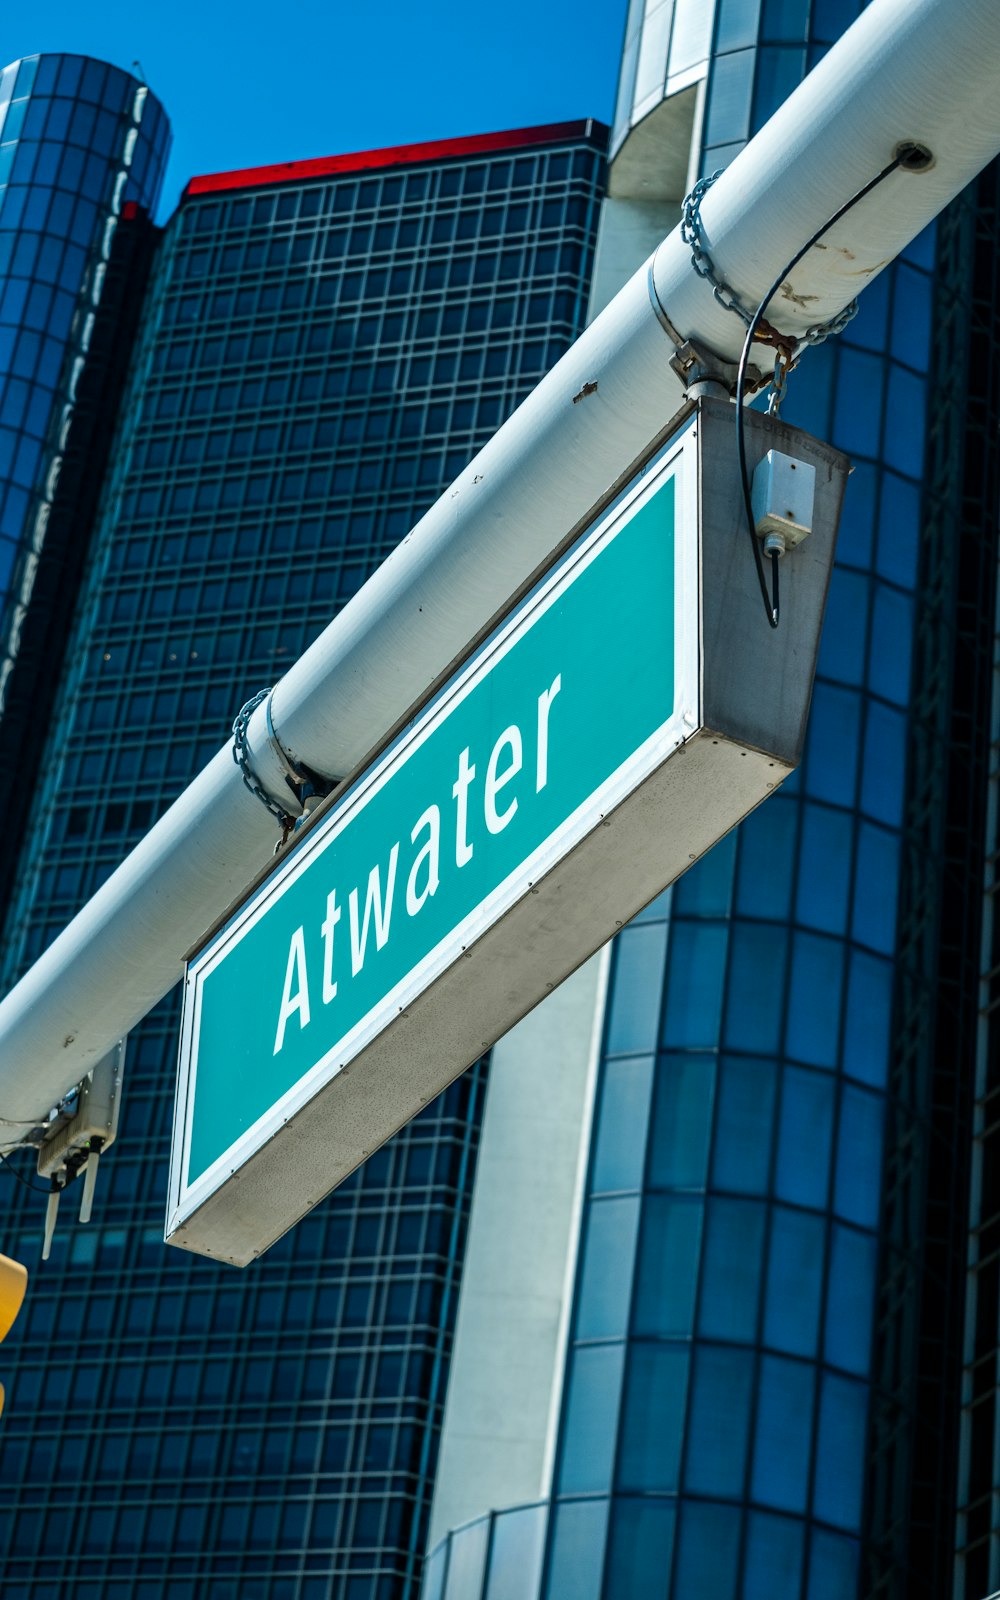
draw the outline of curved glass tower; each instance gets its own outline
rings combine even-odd
[[[112,427],[111,415],[144,278],[145,217],[157,201],[169,142],[169,124],[156,98],[134,76],[96,60],[74,55],[41,55],[17,61],[0,72],[0,762],[7,774],[34,768],[58,670]],[[7,838],[20,832],[27,786],[16,781],[0,795],[0,823]]]
[[[996,239],[969,219],[995,201],[992,172],[864,292],[859,314],[840,338],[806,354],[781,414],[847,452],[853,460],[803,765],[792,781],[617,938],[596,1002],[598,1058],[580,1118],[583,1204],[574,1221],[565,1359],[552,1380],[546,1464],[517,1506],[493,1496],[490,1517],[473,1519],[472,1466],[444,1426],[439,1504],[462,1506],[430,1561],[426,1593],[434,1600],[506,1595],[515,1547],[530,1595],[559,1600],[819,1600],[952,1594],[969,1114],[976,1032],[975,966],[981,905],[986,744],[968,731],[988,701],[995,560],[989,498],[996,448],[961,442],[971,328],[998,333],[976,310],[975,285]],[[851,0],[632,0],[594,285],[599,306],[677,221],[677,201],[697,177],[727,164],[859,11]],[[957,377],[937,355],[932,332],[946,316]],[[986,1569],[962,1568],[965,1600],[986,1594]],[[461,1308],[453,1377],[464,1369]],[[481,1159],[487,1164],[493,1134],[488,1106]],[[968,559],[947,558],[964,538]]]

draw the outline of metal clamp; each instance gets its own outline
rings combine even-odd
[[[697,392],[707,385],[721,385],[729,397],[735,396],[739,369],[738,364],[727,361],[692,340],[687,340],[679,345],[670,361],[671,368],[678,374],[692,398],[697,398]],[[770,378],[758,368],[753,366],[747,369],[744,393],[751,394],[765,386]]]
[[[651,265],[647,273],[647,285],[650,301],[655,314],[676,348],[669,364],[680,378],[691,399],[697,398],[703,386],[720,385],[730,397],[735,395],[738,373],[738,363],[729,362],[692,339],[684,339],[674,325],[659,299]],[[751,394],[764,387],[770,376],[754,365],[747,368],[745,392]]]
[[[90,1220],[100,1158],[117,1137],[126,1042],[123,1038],[95,1067],[79,1086],[71,1112],[47,1134],[38,1149],[37,1168],[39,1175],[50,1180],[51,1186],[47,1207],[42,1259],[49,1259],[62,1190],[82,1172],[84,1176],[79,1218],[84,1224]]]
[[[260,691],[243,705],[233,723],[233,758],[240,770],[244,784],[282,827],[282,844],[317,802],[332,790],[338,780],[326,780],[302,764],[296,766],[277,738],[272,719],[271,702],[273,686]],[[268,741],[285,775],[285,781],[300,808],[300,815],[296,816],[288,810],[265,789],[255,773],[251,764],[247,735],[253,714],[261,704],[265,710],[265,722]]]

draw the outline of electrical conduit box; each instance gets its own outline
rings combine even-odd
[[[731,404],[707,399],[593,520],[381,753],[319,809],[266,876],[187,961],[166,1235],[176,1245],[243,1266],[259,1255],[782,782],[800,760],[848,462],[841,454],[777,421],[751,412],[745,416],[750,467],[775,450],[816,473],[811,537],[783,562],[781,626],[767,626],[749,544]]]
[[[782,554],[797,547],[811,531],[814,513],[816,485],[816,466],[805,459],[797,459],[777,449],[769,449],[754,470],[752,482],[752,507],[757,534],[764,540],[766,553]]]

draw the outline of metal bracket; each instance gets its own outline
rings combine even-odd
[[[81,1173],[85,1174],[80,1211],[80,1222],[90,1221],[100,1155],[115,1141],[118,1132],[121,1088],[127,1040],[122,1039],[98,1063],[80,1086],[73,1114],[55,1125],[39,1147],[37,1165],[39,1175],[49,1179],[52,1185],[47,1211],[43,1259],[48,1259],[61,1191]]]
[[[687,340],[678,346],[669,364],[680,378],[691,398],[699,398],[700,394],[721,388],[729,398],[735,398],[738,375],[738,363],[729,362],[709,351],[693,340]],[[771,380],[757,366],[747,366],[744,395],[756,393]]]
[[[675,346],[675,351],[670,360],[670,366],[680,378],[691,400],[697,399],[706,392],[720,398],[720,388],[728,398],[735,398],[738,374],[738,363],[729,362],[692,339],[685,339],[674,325],[658,297],[651,263],[647,273],[647,291],[656,317]],[[765,374],[758,367],[750,365],[747,369],[744,394],[753,395],[770,381],[770,374]]]

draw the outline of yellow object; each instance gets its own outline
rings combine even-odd
[[[0,1340],[6,1337],[14,1323],[23,1302],[27,1285],[28,1275],[25,1266],[0,1254]],[[0,1410],[2,1410],[2,1393],[0,1393]]]

